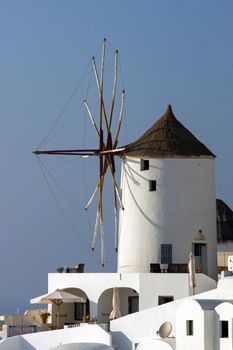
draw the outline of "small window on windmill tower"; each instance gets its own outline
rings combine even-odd
[[[149,170],[149,160],[147,160],[141,159],[140,162],[140,170],[142,171]]]
[[[156,180],[149,180],[149,191],[156,191]]]

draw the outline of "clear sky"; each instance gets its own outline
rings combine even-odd
[[[121,140],[122,144],[132,141],[139,136],[158,118],[165,112],[167,105],[171,102],[176,117],[216,154],[216,195],[233,208],[232,176],[233,172],[232,156],[233,104],[233,2],[229,0],[159,0],[98,0],[39,0],[0,0],[0,111],[1,118],[0,137],[1,166],[0,179],[0,232],[1,236],[0,253],[1,280],[0,293],[0,314],[16,312],[18,306],[21,313],[29,306],[29,299],[47,291],[47,273],[55,271],[58,266],[69,266],[79,262],[85,262],[87,271],[114,271],[116,259],[112,242],[113,221],[112,210],[105,209],[106,235],[106,265],[103,270],[100,266],[99,246],[93,254],[89,248],[95,217],[95,202],[88,217],[83,210],[84,202],[92,193],[98,177],[97,162],[90,160],[46,159],[42,161],[59,185],[54,187],[51,193],[52,177],[48,186],[32,150],[36,148],[48,131],[79,81],[92,55],[98,53],[103,37],[107,37],[107,54],[110,60],[106,67],[106,75],[111,73],[111,61],[114,47],[119,48],[123,81],[126,92],[126,110]],[[95,145],[95,136],[82,108],[72,115],[72,119],[51,144],[57,147],[86,147]],[[96,86],[88,71],[75,97],[74,106],[84,97],[92,98],[91,91]],[[112,202],[111,183],[107,180],[105,202],[109,208]],[[64,188],[80,207],[77,212],[63,196]],[[94,96],[90,104],[95,111]],[[120,170],[118,161],[118,175]]]

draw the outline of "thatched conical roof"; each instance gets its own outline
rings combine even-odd
[[[163,116],[157,121],[140,137],[135,141],[125,146],[125,154],[126,156],[142,158],[147,157],[153,158],[160,157],[199,157],[203,156],[208,157],[215,157],[215,155],[202,143],[186,128],[177,120],[173,113],[171,106],[169,105],[167,110]]]

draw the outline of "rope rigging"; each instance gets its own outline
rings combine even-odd
[[[124,114],[125,96],[124,87],[121,93],[121,98],[119,116],[116,125],[115,137],[112,136],[113,118],[117,89],[118,65],[123,86],[124,84],[122,71],[118,56],[118,50],[115,51],[114,60],[114,75],[112,95],[109,115],[107,112],[103,91],[105,62],[106,39],[103,40],[100,68],[100,73],[98,72],[95,55],[89,62],[79,82],[74,89],[71,95],[54,123],[38,147],[35,152],[39,161],[38,155],[43,154],[58,156],[58,155],[81,156],[82,158],[95,157],[99,157],[99,178],[94,191],[86,205],[86,210],[91,204],[98,192],[99,196],[97,210],[93,236],[92,241],[92,248],[94,251],[98,232],[100,232],[101,252],[101,265],[105,266],[105,249],[104,244],[105,240],[104,233],[103,202],[103,192],[106,172],[109,172],[111,176],[113,191],[115,244],[115,249],[117,252],[118,238],[118,202],[121,209],[124,210],[116,179],[115,155],[122,156],[124,153],[124,148],[117,148],[118,144],[118,140],[122,124],[122,119]],[[84,126],[85,130],[83,138],[83,149],[61,149],[45,151],[40,150],[41,146],[49,142],[79,113],[82,106],[85,106],[85,113]],[[88,99],[93,73],[94,72],[99,98],[99,123],[97,124],[95,120],[94,115],[87,101]],[[86,119],[88,115],[92,125],[96,133],[99,147],[95,149],[86,149]],[[73,200],[69,194],[61,188],[57,181],[48,170],[44,163],[40,159],[39,164],[49,186],[48,178],[50,178],[63,194],[63,195],[77,211],[77,202]],[[82,82],[83,82],[90,68],[90,72],[85,97],[79,105],[72,106],[71,111],[67,111]],[[87,198],[87,173],[85,160],[83,159],[85,197]],[[90,228],[90,219],[87,215],[87,223]],[[54,197],[57,201],[56,197],[52,191]]]
[[[89,244],[84,236],[81,240],[81,234],[76,226],[72,221],[71,219],[64,210],[58,198],[49,181],[48,176],[45,169],[46,169],[41,161],[41,160],[38,159],[38,163],[39,165],[45,180],[52,195],[55,201],[58,208],[68,225],[69,225],[70,229],[71,232],[74,236],[88,253],[95,261],[95,262],[98,261],[96,257],[91,254],[90,253]]]
[[[85,250],[88,254],[95,262],[100,263],[100,261],[97,256],[97,252],[93,254],[90,249],[90,243],[83,231],[79,230],[77,225],[75,224],[71,218],[71,215],[68,215],[64,205],[63,201],[59,200],[58,196],[52,185],[52,183],[59,189],[61,193],[64,197],[69,203],[72,208],[75,212],[79,211],[79,215],[81,212],[83,219],[87,222],[85,217],[83,214],[75,204],[77,204],[77,201],[70,197],[70,195],[66,192],[64,190],[60,184],[59,184],[55,178],[49,171],[42,160],[38,157],[38,163],[46,183],[53,198],[60,212],[67,224],[73,236],[77,239],[79,243]],[[106,243],[110,246],[109,242]]]
[[[57,116],[54,122],[51,126],[46,134],[42,140],[39,144],[37,148],[38,149],[39,149],[50,141],[49,136],[50,138],[50,135],[62,118],[64,116],[64,119],[68,116],[65,116],[64,115],[66,110],[70,104],[76,93],[79,89],[81,85],[84,80],[85,76],[87,75],[88,71],[91,67],[92,61],[92,59],[90,59],[80,79],[74,88],[71,94],[67,100],[67,101]],[[94,58],[99,53],[101,49],[101,45],[100,44],[94,55]]]

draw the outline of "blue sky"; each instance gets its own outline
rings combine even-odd
[[[110,209],[105,209],[106,225],[106,266],[103,270],[100,266],[99,248],[92,254],[89,248],[95,215],[95,202],[88,217],[83,211],[84,202],[91,194],[97,181],[98,171],[96,161],[46,159],[44,163],[59,183],[77,202],[79,209],[75,212],[62,197],[57,188],[54,189],[56,201],[47,184],[32,150],[36,148],[51,126],[79,81],[92,55],[97,52],[105,36],[107,40],[106,87],[110,84],[111,62],[114,47],[119,49],[122,75],[119,86],[124,85],[126,92],[126,110],[122,130],[121,143],[130,142],[143,133],[158,118],[163,114],[170,102],[178,119],[216,154],[216,195],[233,208],[232,181],[233,167],[232,163],[233,57],[232,25],[233,3],[229,0],[222,2],[211,0],[162,0],[125,1],[98,0],[68,1],[0,0],[0,106],[1,124],[0,133],[1,171],[0,175],[1,183],[0,218],[1,246],[0,263],[1,269],[0,314],[16,312],[17,306],[22,311],[29,306],[29,299],[47,290],[47,272],[53,272],[59,266],[67,266],[84,261],[88,271],[114,271],[116,259],[112,242],[113,220]],[[95,145],[95,136],[82,109],[48,146],[64,147],[69,146],[79,147]],[[74,100],[74,105],[78,105],[80,99],[87,95],[89,76],[89,69]],[[91,107],[95,110],[94,81],[92,76],[89,94]],[[107,179],[105,196],[108,208],[112,200],[111,185]]]

